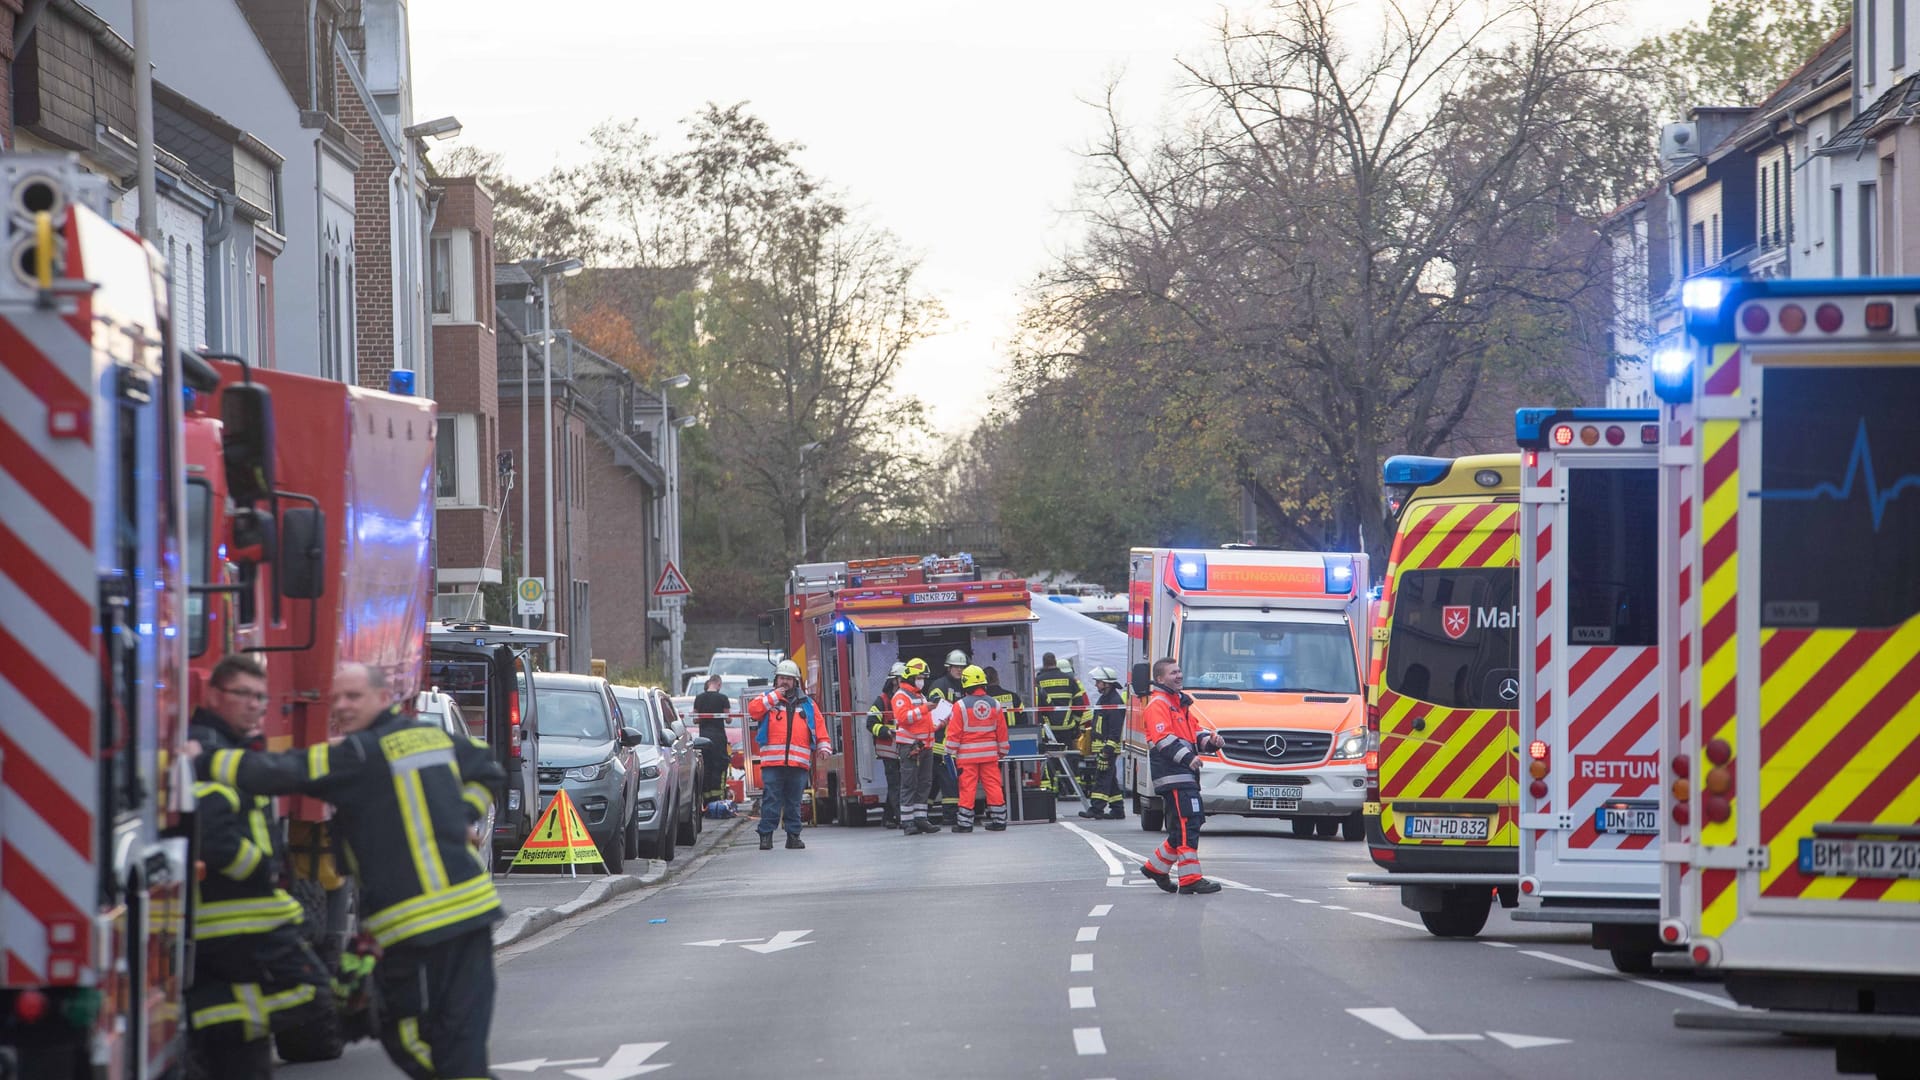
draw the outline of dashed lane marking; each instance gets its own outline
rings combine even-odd
[[[1291,901],[1299,904],[1318,905],[1319,901],[1310,898],[1298,897],[1293,897]]]
[[[1512,949],[1518,947],[1510,943],[1493,941],[1483,941],[1480,943],[1488,947],[1504,949]]]
[[[1088,918],[1098,918],[1103,917],[1110,913],[1113,907],[1113,904],[1096,905],[1090,910]]]
[[[1539,950],[1521,950],[1521,954],[1587,972],[1608,976],[1651,989],[1687,998],[1731,1010],[1742,1008],[1731,1000],[1691,988],[1625,975],[1612,969]]]
[[[1351,910],[1341,905],[1324,904],[1325,910],[1340,911]]]
[[[1271,891],[1266,894],[1272,897],[1286,899],[1290,898],[1290,895],[1282,892],[1275,892]]]
[[[1095,997],[1093,987],[1087,986],[1069,987],[1069,1009],[1088,1009],[1095,1008]]]
[[[1096,1027],[1073,1028],[1074,1043],[1077,1053],[1082,1056],[1103,1055],[1107,1052],[1100,1028]]]
[[[1093,955],[1089,953],[1072,954],[1070,961],[1070,972],[1091,972],[1093,968]]]
[[[1355,916],[1422,932],[1426,932],[1426,928],[1422,924],[1370,912],[1358,911],[1349,911],[1348,914]]]
[[[1097,926],[1084,926],[1078,929],[1076,937],[1076,942],[1093,942],[1097,940],[1099,929]]]

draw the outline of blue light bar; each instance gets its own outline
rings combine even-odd
[[[1701,277],[1684,281],[1682,287],[1682,306],[1692,311],[1717,313],[1730,290],[1730,283],[1727,279],[1715,277]]]
[[[1649,364],[1650,378],[1655,395],[1663,401],[1676,404],[1685,403],[1691,400],[1693,389],[1693,350],[1683,346],[1673,346],[1661,350],[1653,355]]]
[[[1437,482],[1447,475],[1453,463],[1452,459],[1411,455],[1395,455],[1387,459],[1383,466],[1382,475],[1383,483],[1387,485],[1399,485],[1422,486]]]
[[[1351,594],[1356,589],[1353,558],[1349,555],[1323,555],[1325,571],[1325,591],[1330,594]]]
[[[847,619],[842,617],[835,619],[833,626],[834,631],[838,634],[843,634],[848,632],[851,628],[851,622]]]
[[[1205,555],[1174,553],[1174,575],[1177,584],[1186,589],[1200,591],[1207,589],[1207,564]]]
[[[407,369],[398,368],[390,370],[388,392],[398,395],[413,396],[415,383],[415,373]]]

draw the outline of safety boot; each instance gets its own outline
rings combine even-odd
[[[1149,866],[1143,864],[1140,869],[1143,874],[1151,880],[1162,890],[1170,894],[1177,892],[1179,887],[1174,883],[1168,874],[1155,870]]]
[[[1007,823],[998,821],[990,821],[983,827],[988,831],[995,831],[993,832],[1005,831],[1007,827]]]
[[[771,833],[759,835],[759,850],[771,850],[773,843],[773,838]]]
[[[1218,883],[1203,877],[1193,882],[1178,885],[1178,894],[1209,894],[1216,893],[1222,890],[1222,886]]]
[[[932,834],[942,832],[942,827],[925,818],[915,820],[914,826],[920,834]]]
[[[951,831],[957,834],[967,834],[974,831],[973,825],[954,825]]]
[[[797,849],[805,849],[806,846],[799,834],[793,833],[789,833],[786,839],[785,848],[790,850]]]

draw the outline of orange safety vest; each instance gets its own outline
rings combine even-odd
[[[947,745],[957,765],[994,763],[1008,752],[1005,716],[1001,706],[980,687],[955,703],[955,714],[949,719]]]
[[[931,741],[936,730],[928,700],[909,684],[904,684],[894,693],[891,704],[895,727],[895,744],[897,749],[904,751],[917,744],[924,744]]]
[[[826,741],[826,734],[809,699],[803,697],[795,707],[790,707],[773,691],[753,700],[748,707],[749,714],[759,725],[755,736],[760,748],[760,764],[764,767],[784,766],[811,768],[814,744]]]

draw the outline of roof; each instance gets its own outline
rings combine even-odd
[[[1893,86],[1839,131],[1828,144],[1816,151],[1816,155],[1832,155],[1849,152],[1858,154],[1864,150],[1868,139],[1885,127],[1920,118],[1920,74],[1916,74]]]
[[[1757,106],[1748,122],[1735,129],[1720,145],[1724,147],[1738,146],[1770,128],[1779,118],[1780,113],[1825,82],[1851,68],[1852,46],[1852,31],[1850,25],[1840,29],[1788,76]]]

